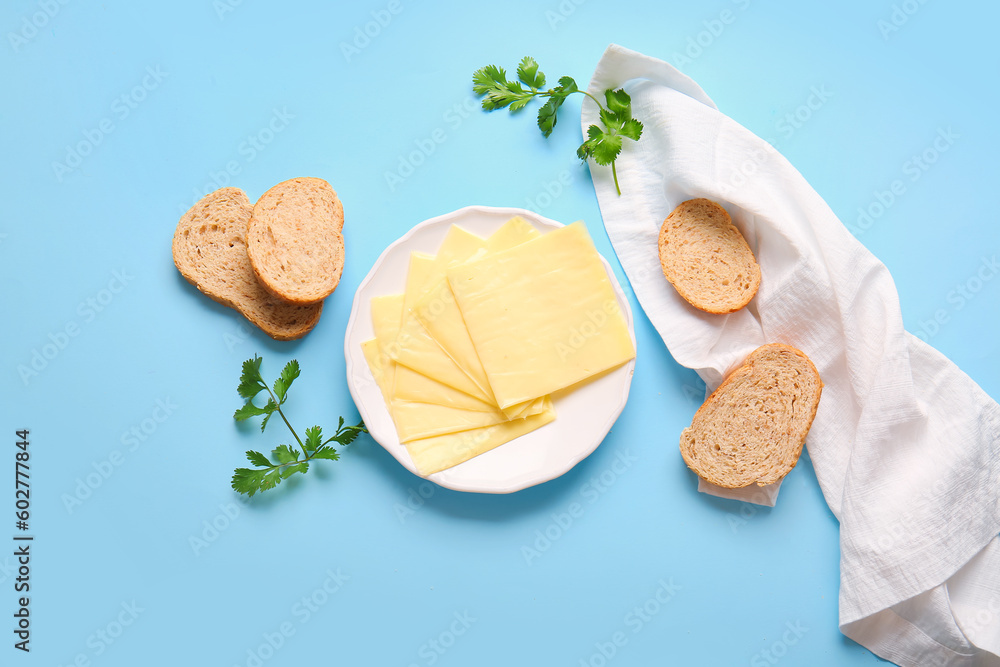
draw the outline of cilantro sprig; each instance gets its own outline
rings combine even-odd
[[[236,421],[244,421],[256,416],[264,416],[260,426],[263,433],[272,414],[277,413],[285,423],[298,444],[298,448],[285,444],[278,445],[271,453],[270,458],[257,451],[250,450],[246,452],[247,459],[255,468],[237,468],[232,479],[232,488],[238,492],[251,496],[273,488],[295,473],[307,473],[310,462],[318,459],[339,460],[339,453],[329,443],[334,442],[342,446],[350,445],[360,434],[368,432],[362,421],[354,426],[345,426],[344,418],[340,417],[337,429],[334,435],[323,441],[321,426],[315,426],[305,429],[305,442],[300,438],[280,408],[288,399],[288,391],[301,372],[297,360],[290,360],[270,389],[260,374],[261,358],[256,355],[243,363],[238,392],[247,402],[233,414]],[[269,397],[265,405],[261,407],[254,404],[253,399],[263,391],[268,391]]]
[[[509,107],[512,113],[521,112],[534,97],[548,98],[538,110],[537,123],[544,137],[548,137],[556,126],[557,112],[568,96],[574,93],[580,93],[592,99],[599,107],[600,125],[592,124],[588,127],[587,138],[577,150],[577,156],[584,161],[591,157],[598,165],[611,166],[617,193],[621,194],[616,168],[616,160],[622,150],[624,137],[637,142],[641,138],[643,124],[632,116],[630,96],[622,89],[608,89],[604,92],[606,107],[598,98],[579,88],[573,78],[566,76],[559,79],[557,86],[544,90],[546,78],[533,58],[526,55],[517,66],[517,80],[509,81],[503,68],[491,64],[473,73],[473,89],[476,95],[483,97],[482,106],[487,112]]]

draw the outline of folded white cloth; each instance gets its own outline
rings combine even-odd
[[[904,330],[896,289],[887,268],[857,241],[796,169],[767,143],[722,113],[694,81],[663,62],[612,44],[599,62],[588,91],[602,100],[604,89],[624,87],[632,99],[633,115],[646,125],[639,143],[628,141],[616,164],[623,195],[617,195],[609,167],[590,166],[607,232],[639,301],[677,362],[697,371],[711,390],[758,345],[783,341],[805,351],[815,363],[826,386],[806,445],[826,501],[840,522],[841,544],[840,630],[874,652],[901,665],[1000,665],[1000,406],[947,358]],[[708,315],[686,304],[662,275],[656,238],[663,220],[681,201],[704,196],[724,205],[754,251],[762,270],[762,283],[751,305],[731,315]],[[724,495],[772,505],[778,486]],[[596,104],[584,99],[582,128],[598,122]],[[722,496],[720,489],[703,486],[699,489]],[[676,448],[679,433],[663,445]]]

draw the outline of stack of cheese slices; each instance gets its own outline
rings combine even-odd
[[[361,345],[393,420],[401,443],[405,445],[419,473],[425,476],[451,467],[552,422],[556,417],[552,396],[635,358],[635,349],[606,270],[583,224],[579,222],[542,234],[522,218],[514,217],[486,239],[453,224],[435,256],[412,252],[404,293],[372,298],[371,309],[375,338]]]

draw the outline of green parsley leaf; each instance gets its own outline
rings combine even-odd
[[[643,126],[641,122],[635,119],[628,119],[623,125],[620,131],[621,135],[638,142],[641,137]]]
[[[477,96],[485,95],[498,87],[506,84],[506,75],[503,69],[492,65],[490,65],[476,71],[473,75],[473,89]]]
[[[300,372],[298,361],[293,359],[287,363],[281,374],[274,384],[274,393],[277,398],[278,403],[283,404],[285,401],[287,391],[291,386],[294,380],[299,376]]]
[[[298,450],[292,450],[289,445],[282,444],[274,449],[271,454],[271,458],[281,464],[287,464],[298,460],[299,454]]]
[[[305,429],[306,438],[304,444],[304,448],[307,454],[314,452],[322,446],[322,429],[318,425]]]
[[[557,120],[557,111],[562,104],[565,98],[560,96],[552,96],[539,110],[537,120],[537,124],[545,137],[549,136],[555,127]]]
[[[558,91],[564,97],[576,92],[581,92],[573,78],[565,75],[558,80],[559,86],[554,90]]]
[[[281,477],[285,479],[296,473],[305,473],[308,471],[309,465],[308,461],[303,461],[293,465],[289,465],[281,470]]]
[[[261,391],[266,388],[260,375],[259,369],[262,359],[255,355],[254,359],[248,360],[244,362],[238,390],[240,396],[248,399],[252,399]]]
[[[545,75],[538,71],[539,65],[532,57],[525,56],[521,61],[518,67],[517,72],[519,80],[531,88],[536,89],[543,87],[545,84]]]
[[[360,434],[367,431],[363,424],[360,424],[356,426],[349,426],[339,430],[332,439],[341,445],[344,446],[350,445]]]
[[[333,447],[325,447],[315,452],[312,458],[315,459],[324,459],[336,461],[340,458],[338,453]]]
[[[267,457],[262,454],[262,453],[251,450],[246,452],[247,459],[255,466],[262,467],[270,467],[271,464]]]
[[[234,414],[234,418],[238,421],[244,421],[254,416],[265,415],[269,415],[269,411],[263,408],[258,407],[251,402],[247,402],[246,404],[237,410]]]

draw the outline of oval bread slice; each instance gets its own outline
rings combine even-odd
[[[754,483],[763,486],[779,481],[795,466],[817,410],[823,385],[815,366],[803,352],[785,344],[770,344],[759,347],[716,389],[695,414],[691,426],[683,431],[680,440],[680,450],[686,464],[701,477],[716,485],[727,488],[742,488]]]
[[[316,303],[327,297],[338,285],[344,265],[345,251],[342,232],[344,217],[342,204],[333,188],[324,180],[317,178],[295,178],[278,184],[263,194],[254,206],[247,234],[247,248],[251,264],[258,279],[265,288],[279,298],[298,304]]]
[[[717,314],[731,313],[743,308],[756,294],[761,278],[760,268],[744,237],[732,223],[729,214],[718,204],[707,199],[693,199],[681,203],[665,220],[661,227],[658,243],[661,266],[665,276],[683,298],[695,307],[706,312]]]
[[[246,233],[252,209],[247,197],[240,188],[226,187],[210,193],[196,203],[179,221],[173,238],[172,249],[175,264],[183,277],[212,299],[239,312],[275,340],[289,340],[302,337],[314,327],[320,318],[322,303],[304,306],[289,303],[276,298],[264,289],[256,278],[247,254]]]

